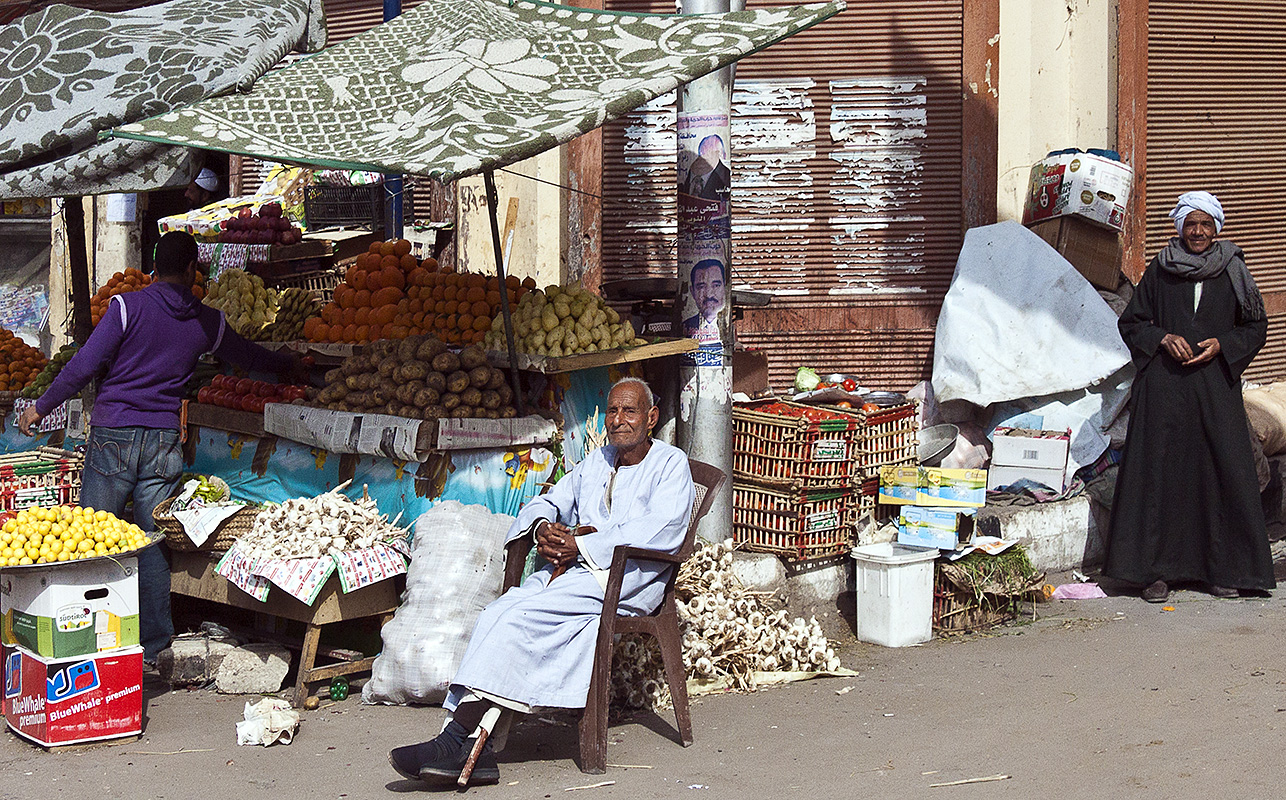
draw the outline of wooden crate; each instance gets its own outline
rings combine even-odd
[[[758,403],[738,405],[733,407],[733,469],[735,478],[797,492],[803,489],[853,489],[864,422],[860,415],[781,401],[767,401]]]
[[[773,553],[792,560],[805,560],[845,553],[852,547],[852,507],[855,502],[855,493],[849,489],[807,489],[796,492],[738,481],[733,487],[733,539],[739,548],[752,552]]]
[[[33,506],[49,506],[63,504],[76,504],[79,499],[84,458],[81,454],[49,447],[41,447],[36,450],[0,456],[0,510],[13,511]]]

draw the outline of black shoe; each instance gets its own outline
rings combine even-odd
[[[469,737],[453,755],[446,755],[423,764],[419,771],[418,778],[424,782],[436,785],[444,785],[457,783],[476,740]],[[486,741],[469,779],[468,785],[495,784],[499,782],[499,769],[491,741]]]
[[[459,725],[452,720],[438,736],[433,739],[423,743],[395,748],[389,752],[389,763],[399,775],[410,780],[420,779],[420,770],[426,764],[437,763],[446,758],[454,759],[462,747],[469,741],[465,738],[467,732]],[[460,770],[465,765],[461,759]],[[459,768],[455,773],[458,777]]]
[[[1224,599],[1236,599],[1240,597],[1240,591],[1233,588],[1214,585],[1209,585],[1209,593],[1214,597]]]
[[[1169,588],[1164,580],[1157,580],[1144,589],[1141,594],[1142,599],[1151,603],[1161,603],[1167,601],[1169,594]]]

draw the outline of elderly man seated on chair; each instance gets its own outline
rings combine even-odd
[[[513,712],[529,713],[533,707],[582,708],[586,703],[608,573],[615,548],[624,545],[676,553],[683,544],[694,500],[694,486],[686,455],[676,448],[649,437],[659,417],[650,388],[636,377],[619,380],[609,392],[606,419],[608,444],[588,456],[547,493],[532,499],[519,513],[507,541],[534,535],[538,552],[550,563],[488,606],[478,617],[470,642],[443,706],[452,713],[441,733],[429,742],[392,749],[388,759],[399,775],[435,783],[457,782],[480,735],[484,743],[469,782],[498,783],[499,771],[487,733],[498,723],[504,727]],[[631,560],[625,570],[619,613],[645,616],[662,602],[669,565]]]

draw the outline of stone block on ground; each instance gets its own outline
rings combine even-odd
[[[176,687],[205,685],[213,679],[224,657],[235,647],[231,644],[200,637],[176,638],[170,646],[158,654],[157,669],[161,679]]]
[[[217,691],[227,694],[268,694],[278,692],[289,669],[291,655],[288,648],[275,644],[252,643],[233,649],[224,656],[214,677]]]

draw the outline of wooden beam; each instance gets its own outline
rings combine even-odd
[[[1134,184],[1126,212],[1123,240],[1122,269],[1132,282],[1137,283],[1145,268],[1147,141],[1148,0],[1117,0],[1117,93],[1117,149],[1124,161],[1134,168]]]
[[[91,300],[83,198],[77,196],[64,198],[63,209],[71,283],[71,294],[73,313],[73,339],[80,344],[84,344],[92,333]]]
[[[961,189],[962,211],[962,230],[994,223],[997,219],[999,61],[1000,0],[963,0],[962,69],[963,92],[962,115],[962,174]]]

